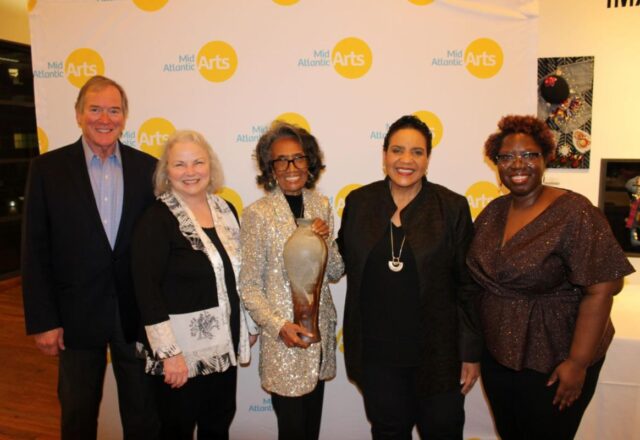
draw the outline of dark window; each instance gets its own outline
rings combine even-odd
[[[33,79],[30,46],[0,40],[0,279],[19,274],[20,265],[21,226],[25,185],[31,158],[38,155],[38,143],[34,99]]]

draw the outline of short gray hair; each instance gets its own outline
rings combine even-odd
[[[163,152],[156,166],[154,177],[154,193],[157,197],[163,193],[171,190],[171,185],[168,179],[167,169],[168,165],[168,156],[170,151],[177,143],[190,142],[201,146],[207,153],[209,159],[210,171],[210,180],[207,188],[207,192],[214,193],[223,187],[224,179],[222,166],[217,156],[202,134],[193,130],[177,130],[170,136],[165,143]]]

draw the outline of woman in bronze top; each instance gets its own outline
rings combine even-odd
[[[634,271],[613,236],[605,218],[585,197],[570,191],[543,185],[543,175],[555,149],[553,134],[543,122],[531,116],[506,116],[498,123],[499,131],[489,136],[485,144],[485,153],[497,166],[501,181],[511,193],[491,202],[475,221],[476,234],[467,258],[471,273],[483,288],[480,310],[486,348],[482,363],[482,379],[500,436],[503,440],[538,438],[569,439],[574,437],[581,418],[594,392],[605,354],[614,332],[610,318],[613,296],[621,290],[624,276]]]

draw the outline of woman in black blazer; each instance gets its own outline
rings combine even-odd
[[[240,266],[239,227],[234,207],[213,193],[222,185],[222,171],[219,161],[202,135],[191,131],[178,131],[169,138],[155,173],[155,192],[158,199],[141,218],[135,233],[132,250],[134,283],[146,335],[145,342],[146,372],[157,377],[157,401],[161,418],[163,439],[191,439],[196,425],[199,439],[227,439],[229,427],[235,413],[236,365],[250,361],[250,333],[257,333],[239,299],[235,280]]]
[[[390,126],[383,145],[383,163],[388,177],[353,191],[347,198],[338,239],[347,274],[347,290],[344,320],[344,345],[347,374],[362,390],[367,415],[372,425],[372,438],[410,438],[415,424],[424,438],[461,439],[464,421],[464,396],[471,388],[479,375],[481,344],[474,302],[478,290],[466,271],[465,258],[473,230],[468,204],[465,198],[439,185],[428,182],[425,177],[431,149],[432,135],[427,125],[414,116],[404,116]]]

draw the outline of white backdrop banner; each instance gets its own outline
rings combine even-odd
[[[264,195],[255,183],[256,167],[251,156],[257,140],[275,118],[305,126],[319,139],[328,166],[317,187],[332,200],[338,225],[346,194],[357,186],[382,178],[381,144],[389,124],[403,114],[416,114],[434,130],[434,147],[430,161],[428,178],[467,196],[474,216],[499,193],[495,172],[483,158],[482,145],[502,115],[514,113],[534,114],[536,103],[537,2],[521,0],[217,0],[29,0],[39,142],[42,152],[74,142],[79,136],[73,106],[79,88],[92,75],[103,74],[123,84],[130,99],[130,115],[121,141],[157,156],[166,137],[178,127],[202,131],[223,162],[226,180],[222,194],[242,212],[243,207]],[[338,352],[338,376],[326,386],[321,438],[326,439],[361,439],[370,436],[360,393],[345,377],[342,353]],[[260,389],[257,371],[257,349],[251,366],[239,371],[238,407],[231,434],[234,439],[276,439],[276,425],[268,394]],[[467,438],[496,438],[479,389],[467,399]],[[114,387],[107,386],[101,418],[101,438],[120,438]],[[339,317],[342,313],[345,289],[344,280],[332,288]],[[340,349],[342,330],[339,322],[337,338]]]

